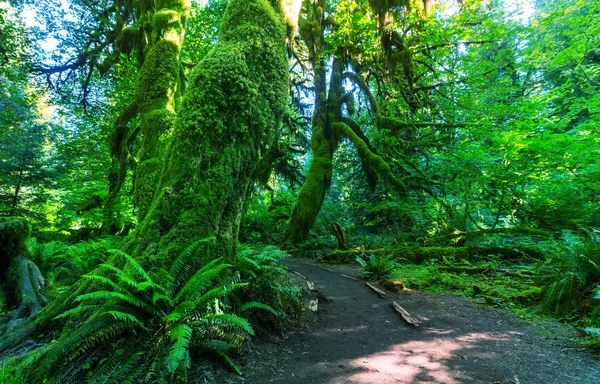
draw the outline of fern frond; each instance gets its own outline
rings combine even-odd
[[[130,266],[143,278],[148,281],[152,281],[152,280],[145,270],[133,257],[122,251],[118,249],[112,249],[107,251],[110,254],[117,255],[125,259]]]
[[[241,376],[243,373],[241,370],[226,353],[219,353],[218,355],[223,358],[226,362],[237,374]]]
[[[214,352],[219,353],[227,353],[233,349],[237,348],[237,344],[229,343],[225,341],[217,339],[208,339],[201,342],[202,347]]]
[[[243,313],[249,310],[254,309],[261,309],[271,313],[276,316],[280,316],[280,313],[278,312],[270,306],[266,304],[258,302],[249,302],[242,305],[239,309],[239,311]]]
[[[119,268],[112,265],[103,263],[98,266],[113,272],[118,278],[121,282],[125,283],[134,289],[138,289],[139,283],[135,278],[125,271]]]
[[[141,308],[148,308],[148,304],[136,297],[130,294],[126,294],[118,292],[110,291],[94,291],[96,292],[87,293],[76,297],[75,301],[83,301],[106,300],[115,299],[115,300],[128,303],[136,307]]]
[[[194,330],[188,324],[178,324],[170,330],[170,337],[172,344],[169,350],[169,354],[167,358],[167,364],[171,373],[174,373],[189,352],[189,345]]]
[[[120,311],[114,310],[109,310],[104,313],[114,318],[115,320],[130,324],[130,325],[141,328],[141,329],[148,330],[145,326],[142,321],[141,321],[134,315]]]
[[[93,384],[100,384],[133,382],[134,379],[139,376],[139,368],[146,354],[146,351],[142,350],[128,355],[120,355],[114,354],[99,364],[99,367],[94,370],[93,375],[89,378],[89,382]]]
[[[235,315],[227,314],[215,314],[213,315],[209,315],[204,318],[209,324],[216,325],[225,329],[231,330],[237,333],[241,333],[242,331],[252,336],[254,335],[253,329],[246,319],[240,317]]]
[[[98,309],[102,306],[98,305],[83,305],[81,304],[76,307],[65,311],[54,318],[55,320],[58,319],[75,316],[73,317],[78,317],[85,313],[89,313]]]
[[[183,251],[181,253],[173,263],[169,272],[169,285],[173,291],[177,290],[186,280],[190,272],[190,266],[188,262],[190,259],[200,247],[206,247],[215,243],[216,239],[215,237],[207,237],[194,242]]]
[[[219,264],[211,269],[205,270],[204,268],[195,273],[187,282],[176,296],[175,295],[174,302],[179,302],[183,296],[187,300],[194,300],[207,289],[212,281],[225,269],[232,267],[230,264]]]

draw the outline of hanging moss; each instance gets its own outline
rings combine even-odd
[[[402,180],[395,177],[392,173],[389,164],[380,156],[372,152],[364,141],[357,136],[349,126],[343,123],[335,123],[336,127],[341,130],[346,137],[351,141],[359,154],[368,164],[370,169],[375,170],[382,179],[388,182],[402,195],[407,195],[407,189],[406,185]]]

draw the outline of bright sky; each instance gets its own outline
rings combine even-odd
[[[534,5],[534,0],[503,0],[507,11],[511,19],[520,21],[525,23],[529,21],[535,12]],[[38,10],[28,5],[25,5],[23,14],[24,22],[27,27],[40,27],[43,31],[46,27],[35,19]],[[57,47],[59,41],[52,37],[48,37],[46,40],[40,43],[41,48],[47,52],[53,52]],[[69,7],[69,0],[60,0],[67,19],[73,19],[70,21],[75,21],[74,17],[70,15],[68,11]],[[441,0],[440,3],[445,3],[450,11],[456,3],[456,0]],[[194,0],[202,6],[206,4],[208,0]]]

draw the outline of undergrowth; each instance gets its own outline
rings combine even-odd
[[[266,328],[274,328],[291,312],[300,305],[300,290],[287,283],[285,269],[276,263],[287,254],[273,247],[241,246],[235,264],[225,263],[221,258],[214,259],[197,271],[190,270],[191,260],[200,256],[210,258],[209,249],[215,238],[207,238],[195,242],[185,249],[174,262],[169,271],[157,271],[151,276],[133,257],[118,250],[105,251],[104,259],[111,262],[97,263],[94,252],[89,253],[95,268],[81,277],[91,282],[92,289],[77,296],[73,307],[56,317],[56,321],[66,321],[66,327],[56,339],[32,352],[23,360],[13,359],[10,364],[31,377],[32,382],[150,383],[161,382],[166,383],[187,382],[187,375],[194,359],[207,354],[214,355],[241,375],[234,359],[254,332],[253,324]],[[56,261],[61,258],[53,252],[46,252],[44,260]]]

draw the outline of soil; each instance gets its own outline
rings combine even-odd
[[[346,266],[333,265],[321,266],[310,260],[292,259],[287,261],[291,271],[296,272],[315,284],[314,298],[318,298],[318,309],[307,326],[276,339],[272,338],[254,341],[241,367],[244,373],[244,377],[209,371],[194,375],[197,383],[242,384],[284,383],[289,384],[342,384],[457,383],[546,384],[551,383],[600,384],[600,361],[594,356],[580,349],[571,339],[575,335],[566,326],[556,323],[532,323],[505,312],[466,300],[457,296],[411,292],[391,293],[381,299],[362,282],[343,277],[341,273],[358,278],[359,270]],[[410,326],[389,306],[394,300],[423,323],[418,327]],[[293,274],[299,283],[307,284],[298,274]]]

